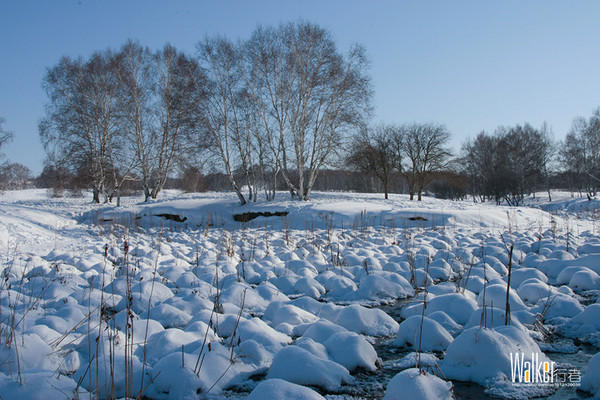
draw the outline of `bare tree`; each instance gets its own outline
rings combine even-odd
[[[154,53],[135,42],[128,41],[122,48],[119,54],[120,76],[122,88],[121,102],[123,113],[123,129],[132,148],[131,152],[136,157],[146,201],[156,198],[165,185],[169,175],[181,161],[186,160],[191,152],[191,138],[200,135],[198,131],[200,126],[199,99],[206,94],[204,88],[204,78],[196,61],[179,52],[172,45],[167,45],[161,50]]]
[[[422,201],[422,193],[424,189],[431,180],[435,172],[445,169],[448,163],[451,153],[447,146],[450,138],[450,134],[444,125],[431,123],[425,124],[420,124],[415,123],[401,126],[397,131],[395,139],[398,146],[401,150],[405,161],[402,168],[402,174],[408,185],[410,198],[412,201],[417,193],[418,201]]]
[[[128,41],[122,47],[119,53],[118,71],[121,89],[119,99],[122,115],[121,127],[131,154],[136,158],[139,172],[140,172],[146,202],[150,198],[152,190],[151,182],[156,158],[157,138],[155,115],[156,67],[156,59],[148,48],[143,47],[136,42]]]
[[[344,136],[361,127],[368,112],[371,93],[369,78],[366,74],[367,60],[364,49],[359,46],[353,46],[345,57],[339,53],[329,32],[314,24],[300,22],[283,25],[280,29],[286,48],[287,69],[293,74],[289,88],[292,92],[292,96],[285,96],[290,100],[289,121],[289,132],[283,145],[282,174],[290,189],[296,192],[299,200],[309,200],[311,191],[321,169],[329,158],[341,145]],[[297,182],[292,182],[290,171],[290,164],[294,166],[298,177]]]
[[[244,76],[246,80],[247,92],[251,99],[252,109],[256,119],[256,138],[258,145],[258,159],[263,179],[270,175],[270,184],[266,189],[266,200],[274,200],[277,187],[277,180],[283,165],[287,165],[287,154],[284,144],[289,131],[289,123],[293,93],[292,89],[295,75],[288,64],[289,60],[286,39],[281,28],[258,26],[252,34],[251,38],[244,43],[244,52],[246,72]]]
[[[505,163],[498,161],[498,158],[503,155],[499,152],[498,137],[490,135],[484,131],[478,134],[474,140],[468,140],[463,144],[462,149],[463,156],[461,160],[464,168],[464,172],[469,178],[470,191],[475,200],[477,197],[481,201],[491,198],[499,199],[503,197],[503,190],[497,190],[501,181],[508,175],[503,169]]]
[[[515,205],[519,205],[527,194],[535,193],[536,185],[543,181],[544,171],[545,156],[543,152],[545,145],[543,138],[539,130],[526,123],[526,124],[508,128],[499,128],[497,131],[500,136],[500,142],[501,146],[500,150],[505,157],[508,170],[513,173],[514,187],[509,190],[509,194],[505,195],[505,200],[510,204]]]
[[[0,149],[14,138],[14,134],[10,131],[6,130],[3,126],[5,122],[4,118],[0,118]]]
[[[561,148],[560,157],[564,169],[573,176],[580,191],[584,190],[591,196],[595,196],[600,186],[600,108],[597,108],[588,120],[582,117],[578,117],[574,120],[570,131],[567,135]]]
[[[538,143],[538,147],[534,150],[539,153],[541,158],[541,162],[543,165],[543,172],[546,190],[548,195],[548,201],[552,201],[550,186],[550,175],[555,157],[557,153],[551,129],[545,121],[539,130],[540,137]]]
[[[473,195],[477,195],[484,199],[494,199],[498,204],[502,199],[511,205],[519,205],[527,194],[535,193],[535,189],[543,180],[548,189],[548,166],[552,159],[551,142],[545,125],[540,131],[527,124],[510,127],[498,127],[492,136],[482,131],[473,142],[468,142],[463,145],[465,171],[471,180],[471,188]]]
[[[234,176],[234,172],[237,162],[241,161],[243,168],[247,171],[251,163],[249,159],[248,146],[243,140],[248,137],[246,132],[241,132],[244,128],[243,117],[239,102],[243,84],[240,65],[241,60],[239,47],[223,37],[212,37],[198,43],[197,47],[199,59],[207,77],[207,95],[201,103],[204,114],[205,127],[211,140],[211,144],[217,156],[222,163],[233,189],[236,193],[241,204],[245,205],[247,201],[240,188]]]
[[[224,38],[209,38],[198,45],[199,59],[209,78],[209,96],[203,104],[206,127],[212,138],[212,145],[241,203],[256,200],[259,186],[264,188],[267,199],[273,199],[280,173],[292,194],[297,194],[300,200],[308,200],[312,188],[321,168],[341,146],[342,138],[362,125],[369,110],[370,88],[369,80],[365,73],[367,63],[363,48],[355,46],[346,57],[339,53],[329,32],[315,25],[306,23],[290,23],[274,28],[258,27],[247,42],[235,44]],[[248,188],[248,197],[243,195],[239,181],[245,181]],[[235,179],[236,170],[240,172],[242,179]]]
[[[349,166],[367,174],[373,174],[378,178],[383,186],[385,199],[388,199],[389,185],[393,173],[397,171],[401,171],[401,155],[397,143],[393,140],[396,134],[395,127],[390,125],[380,125],[355,136],[352,140],[351,145],[352,149],[346,158],[346,164]]]
[[[0,189],[17,190],[24,189],[30,186],[32,179],[32,173],[30,169],[24,165],[19,163],[5,162],[0,167]]]
[[[43,84],[49,97],[45,116],[40,124],[40,134],[50,158],[59,158],[77,175],[82,171],[88,171],[95,201],[99,203],[101,194],[106,201],[112,201],[114,195],[118,196],[125,181],[141,178],[146,201],[157,196],[176,166],[191,158],[191,141],[201,142],[200,128],[202,124],[200,111],[201,99],[206,94],[203,75],[197,63],[170,45],[155,53],[135,42],[129,41],[116,53],[109,50],[95,53],[88,60],[64,58],[48,71]]]
[[[118,105],[120,87],[113,51],[95,52],[88,61],[63,57],[56,66],[49,68],[43,82],[43,86],[48,96],[46,107],[45,116],[40,123],[40,136],[47,151],[56,151],[65,163],[76,169],[82,166],[86,166],[92,186],[94,202],[99,203],[101,194],[107,202],[112,198],[133,167],[132,157],[128,157],[121,153],[126,143],[119,136],[120,109]]]
[[[156,56],[158,70],[157,75],[157,95],[156,112],[158,124],[155,129],[153,160],[151,179],[146,186],[146,194],[155,199],[164,186],[170,174],[176,166],[186,165],[186,159],[193,159],[192,153],[197,153],[205,148],[205,143],[192,149],[192,141],[204,141],[205,137],[201,131],[201,114],[200,109],[202,101],[206,97],[205,78],[197,62],[169,45],[166,45]]]

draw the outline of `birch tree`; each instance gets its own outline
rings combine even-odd
[[[129,41],[121,49],[119,56],[119,76],[122,89],[120,99],[122,115],[122,130],[127,139],[127,143],[130,148],[130,153],[136,158],[146,201],[150,198],[152,186],[151,184],[156,156],[156,125],[155,112],[156,74],[157,66],[156,59],[150,50],[135,42]]]
[[[211,142],[211,146],[222,164],[233,189],[242,205],[246,204],[247,200],[234,176],[234,172],[237,167],[241,167],[246,177],[249,188],[249,197],[252,201],[253,192],[248,178],[250,174],[250,168],[252,164],[248,132],[245,131],[244,116],[241,107],[244,82],[242,76],[242,69],[240,64],[242,60],[239,46],[223,37],[212,37],[198,43],[197,47],[199,60],[207,78],[207,96],[203,99],[201,106],[204,113],[204,122],[206,130]]]
[[[290,108],[292,103],[294,75],[288,65],[285,37],[279,28],[258,26],[244,46],[246,84],[256,120],[256,137],[259,152],[258,159],[263,179],[270,175],[270,183],[265,190],[267,200],[273,200],[275,196],[278,178],[283,164],[287,165],[287,159],[286,150],[284,145],[289,126]]]
[[[563,168],[573,176],[580,191],[585,190],[589,196],[595,196],[600,187],[600,108],[597,108],[589,119],[578,117],[574,119],[572,126],[565,139],[561,147],[560,156]]]
[[[193,149],[192,140],[202,140],[200,107],[202,101],[206,95],[205,79],[197,62],[183,53],[178,51],[172,45],[167,45],[156,54],[157,68],[157,102],[156,106],[157,124],[154,139],[154,161],[152,167],[151,179],[146,185],[146,193],[154,199],[164,187],[170,174],[176,166],[185,165],[188,157],[193,159],[192,154],[204,149],[204,145]]]
[[[369,78],[366,73],[368,63],[363,47],[353,45],[346,57],[340,54],[329,32],[314,24],[299,22],[281,26],[280,31],[284,38],[288,71],[294,75],[289,79],[290,85],[289,133],[285,137],[282,152],[282,174],[289,188],[297,194],[299,200],[309,200],[311,191],[320,171],[333,153],[341,147],[342,140],[352,132],[361,127],[368,112],[371,92]],[[297,179],[293,179],[290,173],[292,166],[297,174]]]
[[[6,130],[4,127],[5,119],[0,117],[0,149],[6,144],[12,140],[14,136],[14,134],[10,131]]]
[[[130,173],[135,165],[134,158],[123,153],[125,145],[120,129],[121,116],[119,105],[120,86],[113,51],[95,52],[88,61],[63,57],[56,66],[49,68],[43,82],[43,86],[48,96],[44,117],[40,123],[40,136],[46,149],[60,155],[63,162],[76,169],[86,166],[93,191],[93,200],[98,203],[102,194],[105,202],[111,200]]]

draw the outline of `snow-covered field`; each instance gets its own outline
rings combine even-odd
[[[239,206],[231,193],[185,194],[170,192],[146,205],[137,198],[123,198],[120,207],[90,204],[89,198],[51,199],[43,189],[0,193],[0,399],[120,398],[175,399],[223,398],[278,399],[417,399],[501,397],[508,398],[600,396],[600,222],[596,217],[597,201],[557,195],[551,204],[539,197],[527,207],[514,208],[425,198],[421,204],[395,194],[386,202],[380,194],[314,193],[312,201],[299,203],[280,193],[277,201]],[[511,361],[515,355],[543,366],[528,376],[535,381],[547,365],[558,373],[552,382],[514,382]],[[261,216],[244,223],[233,220],[239,214],[286,212],[286,216]],[[506,324],[507,291],[510,323]]]

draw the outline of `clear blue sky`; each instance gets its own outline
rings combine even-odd
[[[331,31],[343,50],[354,42],[363,43],[370,57],[374,90],[375,122],[438,122],[446,124],[453,136],[453,145],[457,150],[464,140],[483,130],[492,131],[498,126],[529,122],[537,127],[547,120],[557,138],[563,138],[576,115],[588,116],[600,104],[600,1],[462,1],[369,1],[365,0],[227,1],[114,1],[64,0],[58,1],[0,0],[0,116],[6,119],[5,127],[15,133],[15,140],[4,149],[10,160],[28,165],[36,174],[41,172],[44,153],[39,141],[37,127],[46,99],[40,85],[46,68],[56,63],[62,55],[86,57],[95,50],[119,46],[128,38],[137,39],[144,45],[157,49],[168,42],[189,53],[193,52],[195,43],[207,34],[224,34],[232,39],[247,38],[257,23],[272,24],[301,18],[321,25]]]

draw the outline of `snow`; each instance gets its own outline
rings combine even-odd
[[[600,241],[596,218],[581,213],[575,219],[569,210],[594,207],[560,197],[554,204],[515,208],[463,201],[453,202],[425,197],[422,202],[410,202],[404,195],[391,195],[389,202],[374,194],[315,193],[311,202],[288,201],[282,193],[275,202],[259,202],[241,207],[231,193],[184,194],[168,190],[161,199],[142,204],[139,198],[123,197],[121,207],[91,204],[87,198],[52,199],[40,189],[0,193],[0,392],[3,398],[61,398],[63,392],[78,398],[103,397],[114,387],[116,397],[136,396],[142,386],[146,397],[159,399],[243,397],[251,391],[249,398],[324,398],[305,384],[329,395],[354,391],[363,374],[380,378],[382,369],[403,370],[387,384],[385,398],[450,398],[452,384],[430,373],[439,365],[447,379],[466,380],[485,386],[486,393],[510,399],[549,395],[547,389],[515,387],[509,380],[509,352],[538,352],[543,360],[547,357],[541,350],[578,349],[576,345],[552,345],[532,326],[538,319],[557,334],[600,347],[600,276]],[[415,353],[378,352],[381,347],[400,346],[414,350],[426,296],[421,351],[436,351],[435,355],[422,353],[422,365],[431,369],[424,374],[415,369]],[[512,326],[504,326],[508,256],[507,247],[514,244],[510,296]],[[598,356],[583,371],[582,388],[598,395]],[[289,210],[288,217],[260,217],[244,225],[232,219],[236,213]],[[188,218],[182,224],[159,217],[162,212]]]
[[[406,319],[400,324],[397,336],[392,345],[401,347],[405,346],[407,347],[412,346],[415,350],[427,352],[432,351],[444,351],[453,340],[452,335],[440,324],[436,321],[430,318],[415,315]]]
[[[360,281],[358,290],[350,293],[343,298],[346,300],[350,300],[363,299],[367,300],[382,299],[397,299],[406,298],[414,295],[414,290],[409,283],[404,277],[394,274],[394,280],[389,280],[389,274],[372,274],[365,277]]]
[[[452,383],[444,380],[430,373],[422,373],[416,368],[412,368],[403,371],[394,376],[387,386],[384,400],[418,399],[429,400],[450,400],[454,398],[451,391]]]
[[[349,371],[353,371],[358,368],[362,368],[368,371],[375,371],[378,358],[375,350],[371,344],[362,336],[355,333],[342,331],[332,335],[325,341],[324,345],[330,358],[334,361],[346,367]]]
[[[73,379],[63,376],[59,379],[53,376],[52,372],[41,372],[31,371],[26,376],[23,384],[13,379],[8,375],[0,373],[0,383],[2,390],[2,397],[5,399],[15,399],[44,400],[56,398],[65,398],[65,394],[69,394],[77,392],[80,396],[89,396],[88,392],[81,388],[77,389],[77,384]]]
[[[600,346],[600,303],[596,303],[588,306],[580,313],[575,316],[561,328],[563,334],[568,337],[577,338],[582,341],[591,343]]]
[[[440,360],[433,354],[429,353],[420,353],[420,359],[419,357],[419,353],[415,352],[410,352],[405,356],[391,366],[393,369],[402,370],[410,368],[417,367],[419,360],[421,364],[422,368],[426,369],[437,365]]]
[[[555,292],[552,287],[548,285],[542,281],[535,278],[530,278],[525,281],[518,286],[517,293],[523,302],[528,305],[532,305],[538,303],[542,299],[547,298]]]
[[[317,357],[303,348],[296,346],[289,346],[280,350],[275,356],[266,378],[279,378],[294,383],[306,385],[317,386],[330,391],[335,391],[339,389],[342,384],[351,382],[352,378],[347,369],[341,365],[335,362]]]
[[[531,362],[532,353],[541,355],[540,362],[549,361],[523,328],[512,326],[504,326],[497,329],[493,329],[474,327],[465,330],[449,345],[444,359],[439,364],[446,378],[474,382],[487,388],[488,393],[495,394],[502,394],[507,397],[526,398],[530,396],[549,393],[542,388],[535,386],[517,387],[511,383],[510,354],[523,353],[527,361]]]
[[[322,396],[313,390],[306,387],[285,381],[281,379],[268,379],[259,384],[246,399],[249,400],[261,400],[265,399],[278,400],[325,400]]]
[[[477,298],[477,302],[479,306],[486,306],[491,308],[492,304],[494,308],[506,309],[507,286],[504,284],[492,284],[487,286],[485,292],[480,292]],[[511,311],[517,311],[526,309],[526,306],[515,290],[508,290],[509,306]]]
[[[338,314],[335,323],[351,331],[371,336],[390,336],[397,332],[398,327],[398,323],[380,309],[371,309],[358,305],[351,305],[342,309]]]
[[[346,331],[346,329],[329,321],[325,320],[321,320],[311,325],[305,332],[302,338],[308,338],[312,339],[317,342],[323,343],[330,337],[336,333]]]
[[[547,298],[540,299],[536,305],[530,310],[535,313],[540,313],[545,312],[545,319],[550,322],[554,319],[559,318],[571,318],[582,312],[584,308],[575,298],[561,293],[558,293]]]
[[[598,353],[591,358],[587,368],[587,371],[581,380],[581,389],[594,394],[597,398],[600,394],[600,353]]]
[[[282,302],[272,302],[267,308],[264,313],[263,319],[270,322],[271,325],[277,330],[289,334],[293,333],[293,327],[303,324],[309,324],[317,321],[318,319],[315,315],[298,307],[291,304],[285,304]]]
[[[517,289],[521,286],[524,281],[534,278],[544,283],[548,282],[548,279],[544,273],[539,270],[535,268],[517,268],[511,271],[511,288]],[[536,256],[535,253],[528,253]],[[525,262],[523,263],[527,262],[527,256]],[[531,257],[529,260],[531,263]]]
[[[582,291],[587,290],[596,289],[600,287],[600,276],[596,272],[584,267],[574,273],[569,281],[568,286],[575,291]]]
[[[457,323],[463,325],[468,322],[473,312],[477,310],[478,306],[472,295],[468,291],[465,293],[449,293],[434,297],[431,301],[428,302],[425,311],[425,315],[428,315],[436,311],[443,311]],[[401,315],[405,318],[414,315],[420,315],[423,307],[422,303],[417,303],[402,310]]]

